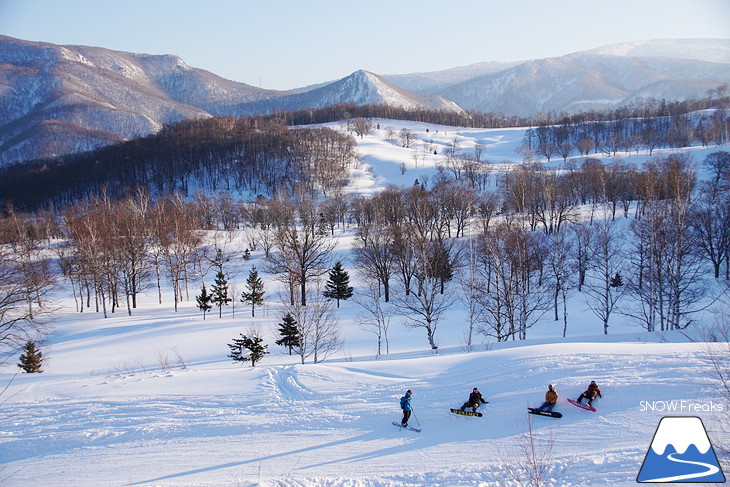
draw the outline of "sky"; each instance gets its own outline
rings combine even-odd
[[[677,38],[730,38],[730,1],[724,0],[465,0],[364,1],[336,0],[131,0],[116,2],[94,0],[0,0],[0,34],[27,40],[76,45],[87,45],[138,53],[179,55],[189,66],[205,69],[229,79],[268,89],[290,89],[342,78],[361,68],[379,74],[399,74],[434,71],[488,61],[516,61],[558,56],[615,43],[643,40]]]

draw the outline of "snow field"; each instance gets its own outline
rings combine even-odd
[[[520,461],[519,439],[531,418],[536,439],[544,445],[552,442],[556,485],[628,485],[634,480],[662,413],[641,411],[640,400],[715,400],[700,344],[558,343],[468,353],[452,350],[406,358],[335,360],[327,363],[263,365],[253,369],[224,364],[206,364],[163,374],[150,371],[112,379],[91,377],[65,381],[53,377],[44,385],[31,385],[35,393],[47,392],[56,397],[5,404],[2,423],[3,461],[7,470],[14,472],[8,485],[26,485],[39,482],[61,485],[379,485],[490,485],[507,478],[504,464]],[[398,400],[407,387],[414,391],[415,419],[424,430],[420,434],[397,429],[389,423],[400,418]],[[525,408],[540,404],[547,384],[553,382],[562,396],[556,409],[565,415],[560,419],[527,416]],[[578,396],[592,378],[598,381],[606,397],[595,402],[599,412],[590,413],[568,405],[565,398]],[[475,385],[491,403],[483,406],[483,419],[452,415],[447,408],[460,406]],[[722,414],[702,415],[707,427],[717,426]],[[26,374],[12,383],[15,390],[32,383]],[[92,388],[97,396],[76,394]]]
[[[684,334],[647,334],[618,314],[612,320],[608,337],[575,293],[569,300],[569,338],[562,339],[562,326],[547,317],[527,333],[529,341],[484,344],[478,335],[472,352],[465,352],[465,306],[457,302],[437,329],[438,354],[427,350],[425,332],[405,328],[396,316],[390,327],[390,354],[375,359],[375,336],[359,329],[355,322],[357,305],[347,300],[337,312],[345,341],[343,351],[319,364],[303,363],[275,345],[279,289],[273,278],[264,274],[268,304],[257,311],[256,321],[239,302],[234,318],[228,309],[220,320],[215,308],[204,321],[193,303],[198,283],[190,282],[191,299],[174,314],[169,291],[162,305],[156,304],[156,293],[150,289],[130,318],[124,309],[106,319],[90,310],[77,314],[69,292],[62,296],[54,333],[42,347],[47,360],[44,374],[17,374],[12,360],[0,372],[0,417],[0,481],[1,485],[106,486],[345,486],[362,487],[514,485],[508,470],[525,462],[521,445],[530,420],[539,449],[552,445],[550,476],[554,486],[633,485],[659,420],[669,412],[642,410],[641,401],[720,402],[725,412],[684,412],[701,416],[714,444],[730,444],[725,428],[729,405],[721,402],[703,344],[688,343]],[[458,133],[460,148],[468,151],[477,142],[485,144],[484,158],[500,166],[520,161],[515,151],[525,129],[460,129],[408,122],[380,121],[382,129],[357,141],[364,159],[350,192],[370,195],[389,184],[408,185],[433,177],[439,157],[429,153],[415,165],[411,150],[384,140],[385,126],[413,129],[421,142],[433,143],[439,153]],[[270,352],[254,369],[230,363],[227,345],[254,322],[259,323]],[[550,383],[559,391],[562,419],[528,416],[525,408],[539,406]],[[414,391],[412,423],[421,423],[422,433],[401,430],[390,424],[402,416],[397,402],[407,388]],[[474,386],[491,402],[482,408],[482,419],[453,415],[448,408],[461,406]],[[604,391],[594,414],[568,405],[565,398],[576,398],[595,379]],[[349,254],[351,229],[339,234],[333,261],[341,259],[357,291],[359,280]],[[248,263],[234,258],[239,292],[251,265],[264,268],[260,249]],[[698,161],[717,148],[692,149]],[[246,248],[241,240],[234,240],[229,251]],[[628,158],[638,164],[647,158],[642,155]],[[406,163],[406,174],[401,174],[400,162]],[[724,301],[715,307],[727,311]]]

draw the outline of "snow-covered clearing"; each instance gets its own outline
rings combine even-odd
[[[423,330],[404,328],[396,317],[390,329],[390,354],[375,358],[375,336],[356,326],[357,304],[346,300],[338,311],[344,342],[342,351],[320,364],[304,364],[273,343],[279,318],[275,282],[266,275],[267,305],[257,318],[271,353],[253,368],[231,363],[227,345],[254,322],[240,303],[218,320],[216,309],[204,321],[193,303],[197,284],[191,286],[191,300],[174,313],[171,292],[159,306],[151,289],[130,318],[123,309],[106,320],[97,312],[75,313],[73,300],[64,295],[53,334],[41,348],[47,358],[44,374],[16,374],[14,362],[0,369],[0,403],[0,481],[3,485],[104,486],[136,485],[153,486],[297,486],[516,485],[509,472],[525,465],[524,434],[531,425],[540,452],[553,448],[546,461],[552,486],[633,485],[660,419],[668,415],[700,416],[714,445],[730,443],[730,437],[722,427],[729,407],[718,394],[704,344],[690,342],[682,333],[648,334],[619,315],[612,319],[610,336],[601,336],[602,326],[576,295],[569,302],[569,338],[561,339],[562,327],[546,317],[523,342],[481,343],[468,352],[463,344],[467,323],[460,303],[438,328],[439,353],[430,352]],[[433,176],[437,159],[432,152],[415,162],[410,151],[384,140],[383,129],[359,141],[363,157],[362,176],[350,190],[369,194],[389,183],[409,185]],[[428,143],[445,146],[458,134],[460,147],[466,151],[478,141],[487,147],[482,158],[497,163],[515,162],[523,130],[460,129],[407,122],[379,121],[398,129],[409,127]],[[548,384],[556,384],[562,420],[526,415],[526,408],[541,404]],[[568,405],[566,398],[577,398],[591,380],[597,380],[604,394],[594,414]],[[478,386],[488,401],[480,418],[453,415],[448,408],[462,405],[472,388]],[[415,413],[410,422],[423,428],[419,434],[390,425],[401,417],[398,399],[411,388]],[[237,257],[239,293],[251,264],[263,269],[261,250],[247,263]],[[336,250],[358,286],[357,277],[347,253],[349,232]],[[646,402],[679,406],[677,411],[646,410]],[[715,149],[696,149],[698,161]],[[727,304],[719,302],[714,308],[727,313]],[[244,249],[234,240],[228,251]],[[713,317],[709,312],[702,319],[709,325]],[[401,174],[400,162],[407,163],[406,174]]]

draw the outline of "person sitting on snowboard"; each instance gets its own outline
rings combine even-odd
[[[486,403],[481,394],[476,387],[475,387],[469,397],[468,401],[463,404],[459,410],[464,411],[468,407],[472,407],[472,412],[476,412],[477,408],[483,403]]]
[[[412,411],[411,402],[412,390],[407,390],[405,395],[400,399],[400,405],[403,412],[403,416],[401,424],[404,427],[408,426],[407,423]]]
[[[603,398],[599,387],[595,381],[591,381],[590,385],[589,385],[587,390],[582,393],[577,400],[578,404],[581,404],[584,398],[588,399],[588,406],[592,407],[592,402],[597,396]]]
[[[553,409],[557,402],[558,398],[558,393],[554,388],[552,384],[548,385],[548,390],[545,395],[545,399],[544,403],[537,408],[539,410],[552,412]]]

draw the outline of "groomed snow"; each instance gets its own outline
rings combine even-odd
[[[277,285],[265,274],[268,303],[256,316],[271,354],[253,368],[231,363],[227,345],[254,322],[240,303],[221,320],[213,311],[204,321],[192,301],[199,283],[191,283],[191,300],[174,313],[171,292],[159,306],[151,289],[130,318],[124,309],[107,319],[94,312],[75,313],[70,294],[62,297],[54,333],[41,348],[47,358],[44,374],[16,374],[13,360],[0,370],[0,410],[0,481],[3,485],[94,486],[433,486],[516,485],[509,472],[524,464],[524,435],[530,420],[539,452],[552,445],[549,467],[552,486],[633,485],[661,417],[669,415],[701,416],[713,444],[730,444],[725,429],[728,407],[716,390],[704,343],[692,343],[681,333],[649,334],[617,314],[607,335],[576,294],[569,303],[569,338],[561,338],[562,326],[547,318],[528,332],[528,341],[496,344],[481,339],[469,352],[465,346],[466,319],[462,304],[458,304],[437,329],[438,353],[429,351],[424,331],[407,329],[395,318],[390,329],[390,354],[375,358],[375,337],[356,326],[357,304],[345,300],[338,312],[345,342],[342,351],[320,364],[303,364],[274,343],[278,312]],[[383,140],[383,130],[360,140],[363,177],[349,190],[371,194],[389,182],[411,185],[415,178],[433,177],[436,157],[429,155],[415,165],[409,151]],[[399,131],[404,125],[442,146],[459,133],[462,150],[479,141],[488,146],[484,158],[500,164],[515,162],[523,130],[474,130],[381,120]],[[563,419],[528,416],[525,408],[540,405],[548,384],[554,384],[561,396],[557,408]],[[472,388],[478,386],[488,401],[481,418],[452,415],[448,408],[462,405]],[[570,406],[565,398],[576,398],[593,379],[600,384],[605,398],[595,401],[595,414]],[[398,401],[407,388],[414,391],[412,423],[423,428],[419,434],[390,425],[401,418]],[[261,250],[248,262],[235,258],[239,293],[252,264],[263,270]],[[359,281],[347,251],[351,230],[347,230],[337,250],[357,289]],[[670,404],[691,404],[700,410],[666,412]],[[228,247],[229,251],[244,249],[240,235]],[[712,148],[695,150],[699,161]],[[699,320],[708,325],[713,318],[709,312]],[[400,173],[399,162],[408,163],[406,175]],[[715,306],[726,313],[726,303]]]

